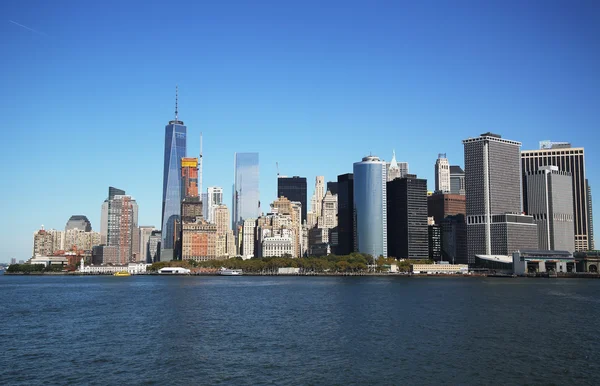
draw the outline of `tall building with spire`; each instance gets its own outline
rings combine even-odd
[[[394,149],[391,162],[389,164],[387,175],[387,180],[388,182],[401,177],[401,171],[398,164],[396,160],[395,150]]]
[[[307,215],[307,219],[309,227],[313,227],[317,225],[318,219],[322,213],[322,201],[325,194],[325,185],[324,176],[317,176],[315,179],[315,187],[314,192],[311,199],[311,209]]]
[[[447,158],[445,153],[439,153],[435,165],[435,191],[442,193],[451,193],[451,179],[450,166]]]
[[[175,119],[170,121],[165,127],[164,167],[163,178],[162,219],[161,218],[162,230],[161,253],[161,260],[171,260],[173,255],[173,249],[175,245],[176,233],[176,222],[180,221],[181,210],[182,192],[181,159],[186,157],[186,147],[187,129],[183,122],[178,119],[178,90],[176,87],[175,114]]]

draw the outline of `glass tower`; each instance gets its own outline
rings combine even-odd
[[[388,256],[387,245],[387,193],[386,189],[387,173],[386,163],[374,156],[368,156],[363,158],[361,162],[356,162],[353,167],[354,175],[353,191],[354,189],[354,210],[356,229],[356,245],[358,252],[369,254],[375,258]]]
[[[234,180],[233,203],[233,229],[237,229],[236,225],[241,224],[244,219],[258,217],[260,208],[259,193],[259,153],[235,153],[234,162]]]
[[[176,100],[175,120],[170,121],[165,130],[164,166],[163,183],[162,214],[161,225],[162,223],[162,236],[161,249],[173,249],[175,237],[175,222],[180,220],[180,215],[182,195],[181,159],[186,157],[186,139],[187,129],[183,122],[178,120],[177,101],[177,95]]]

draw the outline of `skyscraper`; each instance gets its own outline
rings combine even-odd
[[[109,199],[105,200],[103,208],[107,207],[106,223],[101,223],[101,229],[106,229],[106,245],[117,248],[117,264],[126,264],[134,261],[139,252],[139,248],[134,248],[137,243],[139,230],[137,226],[138,216],[138,207],[136,202],[130,195],[113,195],[111,199],[111,192],[109,188]]]
[[[139,249],[138,262],[148,262],[149,258],[149,245],[148,245],[150,238],[155,230],[155,226],[139,226],[139,234],[140,245]]]
[[[435,192],[449,193],[451,191],[450,170],[450,166],[445,154],[439,153],[435,165]]]
[[[223,188],[219,187],[207,187],[207,201],[203,203],[207,206],[207,220],[212,223],[216,223],[214,211],[217,206],[223,205]],[[229,211],[228,216],[229,218]]]
[[[181,195],[182,199],[195,198],[199,198],[198,181],[198,158],[185,157],[181,159],[181,177],[182,181],[181,190]]]
[[[592,198],[592,191],[587,179],[586,180],[587,191],[588,211],[588,244],[589,244],[588,248],[590,251],[595,250],[595,245],[593,231],[593,221]]]
[[[85,215],[74,215],[69,218],[65,227],[65,231],[74,229],[78,229],[85,232],[90,232],[92,229],[91,223]]]
[[[234,160],[234,179],[233,202],[233,208],[232,229],[237,231],[238,225],[242,225],[245,219],[258,217],[260,210],[259,183],[259,153],[235,153]]]
[[[391,181],[395,179],[399,178],[403,175],[402,174],[401,170],[396,160],[395,150],[394,152],[393,150],[393,154],[391,162],[387,165],[387,181]]]
[[[589,226],[587,204],[587,194],[585,165],[584,148],[574,148],[568,143],[555,143],[548,141],[541,141],[539,150],[529,150],[521,152],[521,157],[523,180],[527,173],[539,170],[541,166],[546,166],[550,165],[558,167],[559,171],[571,173],[572,178],[575,246],[576,251],[586,251],[589,247]],[[527,199],[527,192],[524,192],[524,210],[528,213],[529,205]],[[523,186],[526,189],[525,183]]]
[[[279,177],[277,181],[278,190],[277,193],[277,197],[286,197],[288,200],[300,202],[302,205],[301,212],[302,210],[302,219],[301,217],[302,224],[307,218],[307,182],[305,177],[293,176],[295,177]]]
[[[484,258],[494,255],[507,257],[518,249],[538,249],[537,228],[532,217],[522,215],[522,185],[520,166],[520,142],[503,139],[498,134],[484,133],[480,137],[463,140],[465,165],[468,259],[469,264],[474,264],[476,256]]]
[[[542,166],[539,170],[527,173],[525,179],[528,207],[527,215],[532,215],[538,227],[538,240],[539,248],[543,250],[556,250],[574,252],[575,248],[574,241],[574,236],[572,194],[572,179],[569,172],[560,172],[556,166]]]
[[[356,224],[356,244],[358,252],[369,254],[376,258],[380,256],[388,257],[387,242],[387,205],[386,184],[387,180],[386,169],[386,163],[382,161],[376,156],[366,156],[359,162],[354,163],[353,167],[354,173],[354,209]]]
[[[338,188],[338,245],[336,254],[341,255],[348,255],[354,251],[354,236],[355,232],[354,227],[354,175],[350,173],[341,175],[337,176]]]
[[[456,194],[465,195],[465,174],[462,168],[459,166],[452,165],[450,168],[450,194]]]
[[[171,260],[173,255],[172,250],[175,245],[175,222],[180,220],[181,202],[183,198],[182,193],[181,164],[182,158],[186,157],[186,145],[187,129],[183,122],[178,119],[178,95],[176,90],[175,119],[170,121],[165,127],[164,167],[163,180],[162,214],[161,225],[162,223],[161,259]]]
[[[109,187],[108,194],[108,198],[103,202],[101,210],[101,229],[100,234],[101,240],[101,244],[107,244],[108,222],[108,218],[109,202],[117,195],[125,195],[125,191],[123,190],[112,187]]]
[[[322,201],[325,194],[325,183],[324,176],[317,176],[315,179],[315,186],[313,194],[311,198],[311,203],[310,216],[307,212],[307,218],[308,224],[310,228],[316,226],[318,219],[321,215],[322,209]]]
[[[414,175],[409,174],[401,178],[395,179],[387,183],[387,224],[389,255],[398,258],[421,259],[427,259],[429,255],[427,208],[427,180],[418,178]]]

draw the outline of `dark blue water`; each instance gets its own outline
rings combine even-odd
[[[308,384],[340,385],[357,384],[600,384],[600,279],[544,279],[352,277],[48,277],[0,276],[0,384],[247,384],[303,385]]]

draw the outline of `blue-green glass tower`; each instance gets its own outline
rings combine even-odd
[[[176,88],[176,96],[175,119],[169,122],[165,129],[164,167],[163,182],[162,217],[162,232],[161,251],[174,249],[175,231],[175,222],[180,220],[181,200],[181,159],[186,156],[186,141],[187,129],[183,122],[178,119],[178,94]],[[173,254],[166,253],[161,253],[168,261]]]

